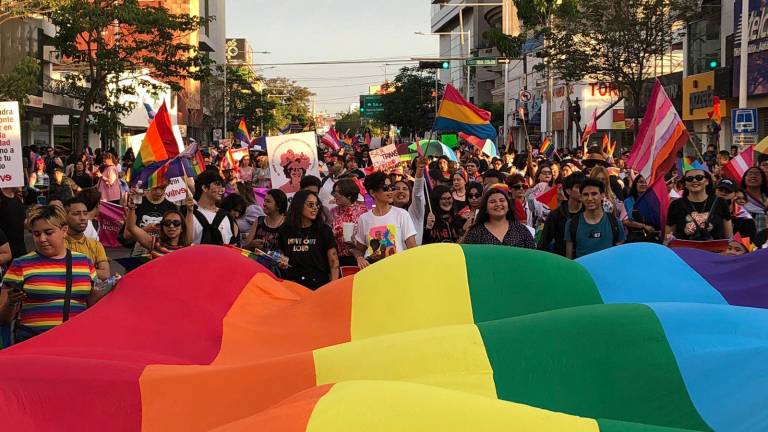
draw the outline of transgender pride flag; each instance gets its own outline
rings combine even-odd
[[[649,102],[634,145],[627,163],[629,167],[637,171],[647,179],[648,184],[653,184],[657,178],[664,176],[675,163],[678,151],[685,145],[689,138],[687,130],[662,86],[660,82],[656,80]]]

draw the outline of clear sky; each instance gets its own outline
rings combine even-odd
[[[276,63],[360,59],[382,59],[436,56],[438,51],[438,37],[415,35],[416,31],[428,32],[430,25],[430,0],[279,0],[227,0],[227,38],[247,38],[255,51],[268,51],[272,54],[254,54],[254,63]],[[316,110],[332,113],[348,110],[350,104],[357,102],[360,94],[367,94],[368,86],[382,83],[386,75],[391,79],[404,64],[377,64],[298,66],[282,66],[264,69],[263,74],[268,77],[283,76],[292,79],[316,93]]]

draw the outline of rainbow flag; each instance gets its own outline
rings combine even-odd
[[[551,159],[554,155],[556,151],[554,145],[551,141],[549,137],[545,137],[539,149],[539,154],[543,155]]]
[[[238,126],[238,127],[235,131],[234,137],[236,142],[240,142],[240,144],[246,147],[250,146],[251,141],[246,122],[244,118],[242,118]]]
[[[174,135],[170,118],[165,103],[163,103],[149,126],[141,145],[133,166],[134,176],[137,177],[138,172],[154,163],[165,161],[178,155],[179,153],[179,146]]]
[[[0,353],[0,415],[5,430],[246,431],[310,432],[375,430],[388,431],[642,431],[768,430],[768,416],[753,407],[768,406],[768,298],[764,294],[766,250],[737,258],[690,250],[672,250],[660,245],[641,243],[616,247],[573,261],[545,252],[517,248],[447,244],[430,245],[398,253],[354,275],[313,291],[274,278],[253,260],[229,248],[204,245],[186,248],[144,264],[122,279],[120,287],[87,312],[59,328]],[[628,278],[617,270],[630,261],[665,276]],[[396,274],[409,274],[408,284],[391,283]]]
[[[491,123],[491,114],[479,108],[465,100],[454,87],[449,84],[446,86],[444,95],[439,107],[436,119],[432,129],[434,131],[449,131],[462,132],[483,139],[496,139],[496,130]]]
[[[651,185],[657,178],[664,177],[674,164],[677,158],[677,154],[689,139],[689,134],[673,105],[672,101],[668,97],[660,82],[656,80],[649,102],[627,164],[631,168],[637,171],[645,177]]]

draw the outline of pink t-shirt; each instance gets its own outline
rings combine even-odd
[[[107,201],[115,201],[121,199],[121,191],[117,168],[113,164],[105,167],[101,178],[98,183],[98,190],[101,194],[101,199]]]

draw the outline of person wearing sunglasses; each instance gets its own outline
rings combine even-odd
[[[280,227],[278,237],[278,247],[285,260],[280,265],[284,278],[302,285],[312,290],[316,290],[329,282],[339,278],[339,260],[337,252],[337,242],[331,229],[326,223],[325,216],[319,196],[315,192],[307,190],[300,190],[294,196],[286,215],[284,224]]]
[[[149,252],[150,256],[154,259],[192,244],[193,233],[189,227],[193,225],[194,202],[190,196],[183,202],[186,209],[186,217],[177,209],[167,210],[162,216],[158,225],[159,232],[156,236],[137,225],[136,205],[133,199],[133,195],[129,195],[127,202],[126,229],[137,242]]]
[[[510,198],[519,205],[515,205],[517,219],[522,223],[535,230],[538,228],[539,224],[545,220],[549,213],[549,209],[543,204],[535,199],[533,195],[528,194],[528,186],[523,176],[519,174],[514,174],[506,178],[506,183],[510,190]]]
[[[364,186],[368,192],[375,200],[375,207],[370,211],[362,215],[358,223],[358,227],[355,237],[357,248],[352,252],[355,254],[358,267],[365,268],[372,262],[376,262],[394,254],[417,246],[416,237],[417,231],[409,213],[403,209],[392,206],[395,188],[385,173],[379,171],[373,173],[365,178]]]
[[[683,178],[685,184],[682,198],[673,201],[669,207],[666,231],[668,233],[665,242],[667,244],[674,239],[701,241],[717,240],[730,238],[733,234],[733,228],[730,210],[726,201],[719,198],[715,195],[714,187],[710,174],[700,169],[693,169],[686,172]]]

